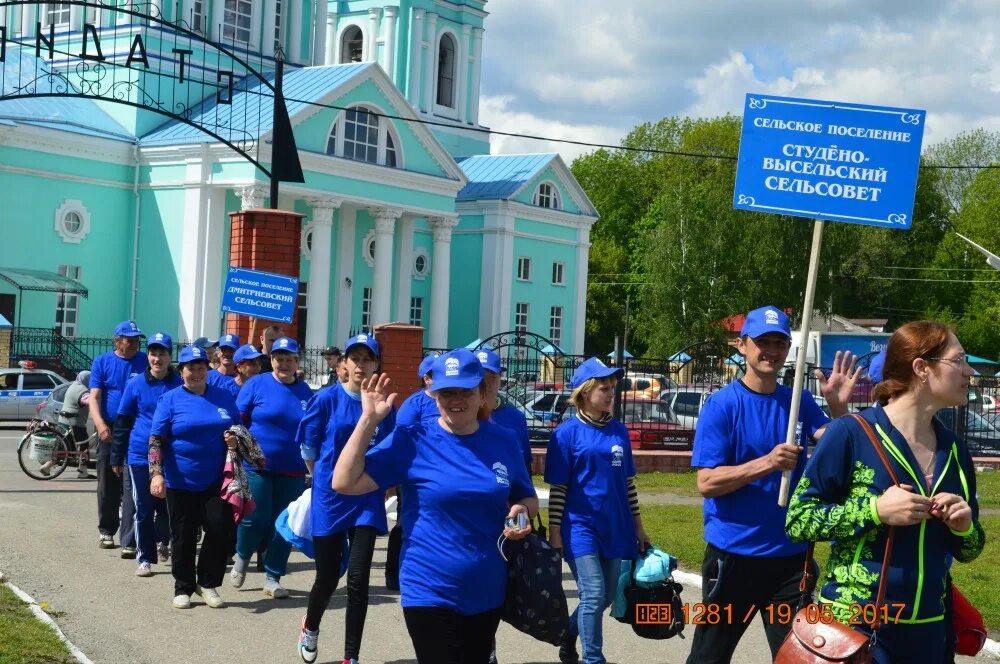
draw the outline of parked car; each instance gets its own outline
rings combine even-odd
[[[981,395],[980,400],[982,413],[993,412],[1000,410],[1000,397],[992,395]]]
[[[501,398],[504,403],[518,409],[525,417],[529,433],[529,441],[532,446],[547,446],[550,438],[551,432],[554,427],[555,422],[547,422],[539,418],[535,417],[534,413],[526,406],[518,401],[514,398],[510,398],[501,393]]]
[[[0,369],[0,421],[21,420],[29,420],[36,416],[36,409],[52,392],[57,386],[69,384],[63,377],[52,371],[25,366],[21,367]]]
[[[65,383],[53,389],[50,395],[43,400],[37,407],[37,413],[33,417],[55,423],[58,423],[58,414],[62,411],[64,398],[70,383]],[[87,424],[88,434],[92,435],[96,430],[92,420],[88,417]]]
[[[966,408],[966,423],[965,432],[957,431],[956,418],[957,408],[947,408],[939,411],[938,416],[943,424],[948,428],[961,434],[973,456],[995,456],[1000,455],[1000,428],[981,414],[970,408]]]
[[[709,396],[720,388],[716,386],[681,385],[674,390],[663,393],[660,398],[668,402],[671,412],[676,416],[678,424],[685,428],[694,430],[701,409]]]
[[[549,390],[536,393],[525,405],[535,418],[547,423],[561,421],[564,412],[570,401],[571,392],[567,391],[553,391]]]
[[[622,396],[626,399],[642,398],[655,399],[664,392],[671,392],[677,389],[677,384],[665,376],[646,373],[626,373],[621,382]]]
[[[694,429],[682,426],[666,401],[638,398],[623,401],[622,421],[628,430],[631,446],[634,450],[658,450],[689,451],[693,449]],[[576,407],[571,403],[566,409],[563,420],[576,416]]]

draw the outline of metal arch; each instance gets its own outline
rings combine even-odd
[[[556,350],[556,355],[565,355],[550,339],[535,333],[524,331],[508,331],[491,336],[479,343],[477,348],[485,348],[497,352],[498,349],[511,346],[518,346],[536,350],[541,354],[547,346]]]

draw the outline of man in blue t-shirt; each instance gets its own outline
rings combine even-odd
[[[122,498],[122,479],[113,472],[110,461],[112,437],[112,425],[118,412],[120,400],[129,379],[144,372],[148,366],[147,355],[138,353],[142,333],[134,321],[122,321],[114,330],[114,351],[102,354],[95,359],[92,366],[89,384],[91,392],[89,408],[99,439],[97,462],[98,488],[98,511],[99,547],[107,549],[114,548],[113,536],[121,524],[119,514]],[[134,547],[133,534],[130,528],[120,534],[120,540],[124,540],[123,546]]]
[[[697,421],[691,466],[698,468],[698,489],[703,496],[706,549],[702,569],[704,606],[721,617],[717,624],[697,624],[687,664],[729,663],[750,620],[760,611],[771,652],[775,656],[791,625],[778,617],[792,615],[801,596],[799,588],[805,561],[805,545],[790,543],[785,534],[786,507],[777,505],[782,471],[791,471],[793,488],[805,468],[804,444],[821,436],[829,420],[808,391],[803,391],[797,427],[799,444],[790,444],[785,441],[793,390],[777,382],[790,350],[791,336],[788,317],[776,307],[766,306],[749,312],[736,347],[746,359],[746,375],[708,398]],[[819,370],[816,374],[833,418],[847,413],[847,403],[861,369],[855,369],[856,358],[838,352],[829,379]]]

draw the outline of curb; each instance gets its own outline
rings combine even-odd
[[[71,655],[81,664],[95,664],[68,639],[56,623],[38,604],[36,600],[9,581],[3,582],[18,598],[27,603],[30,609],[37,619],[48,625],[55,631],[59,638],[67,647]],[[0,581],[3,581],[4,575],[0,572]]]
[[[675,570],[672,575],[675,580],[685,586],[693,586],[698,589],[701,589],[703,580],[701,575]],[[1000,642],[987,638],[983,648],[976,657],[978,659],[990,659],[1000,661]]]

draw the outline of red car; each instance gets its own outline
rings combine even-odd
[[[691,451],[693,447],[694,429],[679,424],[667,401],[644,399],[630,399],[624,401],[622,421],[628,430],[631,446],[633,450]],[[569,405],[563,415],[563,420],[575,416],[575,406]]]

